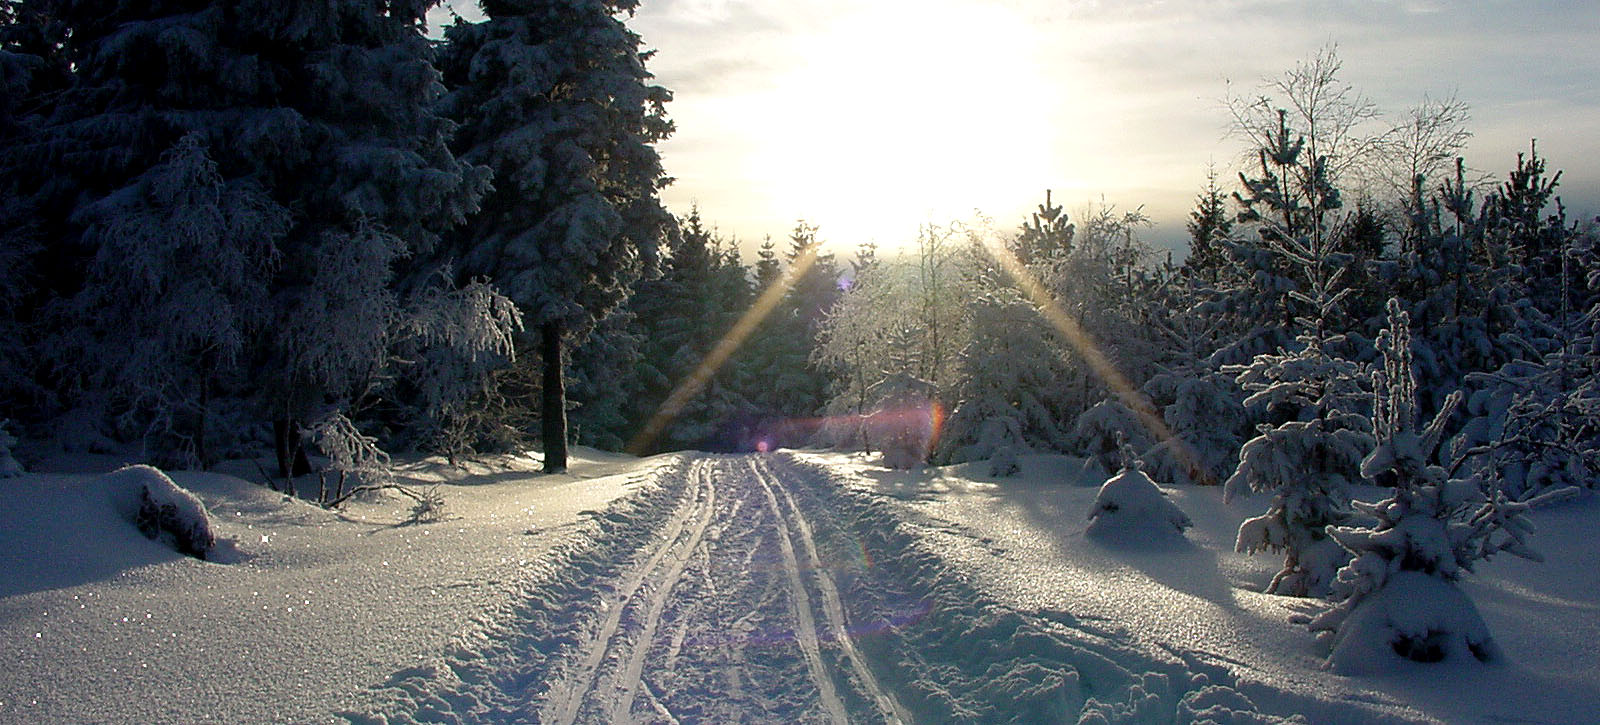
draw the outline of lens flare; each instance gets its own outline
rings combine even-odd
[[[782,276],[764,291],[752,305],[718,342],[691,374],[678,384],[627,447],[628,453],[644,456],[659,437],[689,402],[701,393],[714,375],[774,309],[799,278],[809,270],[817,258],[820,242],[812,242],[801,249]]]
[[[1119,394],[1137,394],[1136,388],[1099,348],[1075,318],[1062,308],[1032,272],[994,235],[985,235],[980,238],[981,245],[1011,278],[1044,318],[1088,365],[1093,373],[1113,391]],[[1168,443],[1182,466],[1194,475],[1204,470],[1192,448],[1182,439],[1175,436],[1162,419],[1144,406],[1134,405],[1129,407],[1145,428],[1159,441]]]

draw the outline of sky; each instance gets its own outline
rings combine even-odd
[[[1558,193],[1587,218],[1600,209],[1600,3],[1484,0],[1197,0],[988,0],[644,0],[629,24],[655,52],[647,67],[675,97],[667,109],[678,131],[658,147],[673,183],[663,197],[680,214],[694,204],[721,232],[752,248],[769,234],[782,245],[798,219],[819,226],[819,235],[841,252],[869,240],[891,250],[914,239],[920,226],[984,216],[1004,230],[1018,227],[1048,190],[1072,214],[1094,202],[1141,210],[1155,223],[1145,237],[1158,245],[1182,246],[1185,220],[1213,162],[1225,184],[1236,177],[1242,142],[1229,134],[1228,94],[1248,95],[1332,43],[1343,63],[1342,77],[1395,121],[1424,98],[1455,96],[1470,107],[1472,138],[1464,154],[1470,167],[1502,177],[1533,137],[1552,168],[1565,170]]]

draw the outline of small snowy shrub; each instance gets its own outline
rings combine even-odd
[[[1164,536],[1179,535],[1192,525],[1191,521],[1144,472],[1136,468],[1125,468],[1102,485],[1088,515],[1090,522],[1087,533],[1092,536]]]
[[[1327,592],[1338,568],[1348,560],[1347,554],[1326,534],[1326,527],[1344,523],[1349,517],[1349,487],[1371,438],[1347,428],[1332,428],[1320,419],[1304,422],[1289,422],[1275,428],[1266,427],[1242,448],[1238,467],[1224,484],[1224,501],[1231,501],[1247,491],[1274,493],[1267,512],[1242,522],[1236,538],[1236,550],[1242,553],[1284,552],[1284,565],[1268,585],[1267,593],[1291,596],[1322,596]]]
[[[1017,475],[1021,470],[1017,457],[1016,447],[1009,445],[997,447],[989,460],[988,473],[991,477],[1009,477]]]
[[[352,477],[356,479],[356,492],[368,491],[387,484],[393,476],[390,456],[378,446],[376,438],[362,434],[350,419],[338,411],[334,411],[312,426],[310,433],[312,439],[328,460],[328,467],[338,474],[335,491],[329,494],[325,480],[320,483],[319,504],[336,505],[343,500],[348,479]]]
[[[1087,458],[1092,459],[1105,471],[1119,470],[1123,462],[1123,445],[1130,445],[1137,450],[1146,450],[1156,442],[1135,406],[1145,409],[1145,414],[1152,417],[1155,413],[1143,397],[1134,393],[1126,395],[1107,398],[1080,415],[1069,438],[1070,444]]]
[[[8,478],[20,476],[24,473],[22,466],[18,463],[12,454],[12,450],[18,440],[7,431],[8,420],[0,420],[0,478]]]
[[[1472,657],[1486,662],[1499,656],[1483,620],[1455,582],[1478,561],[1502,551],[1533,560],[1541,559],[1524,541],[1533,528],[1524,515],[1533,502],[1515,503],[1483,476],[1454,477],[1445,467],[1428,463],[1438,448],[1443,429],[1461,401],[1460,393],[1451,394],[1432,422],[1421,431],[1416,431],[1415,394],[1407,316],[1394,299],[1389,302],[1389,326],[1376,340],[1385,364],[1374,376],[1374,419],[1379,445],[1361,462],[1364,477],[1395,487],[1392,496],[1376,503],[1355,502],[1356,508],[1376,519],[1371,527],[1329,526],[1329,534],[1355,558],[1339,570],[1333,589],[1333,606],[1315,617],[1303,620],[1330,648],[1328,667],[1348,672],[1376,667],[1389,654],[1425,662]]]
[[[1237,465],[1237,455],[1241,443],[1240,432],[1244,427],[1245,412],[1233,382],[1223,375],[1209,374],[1194,378],[1166,374],[1156,376],[1145,388],[1148,393],[1159,384],[1172,400],[1163,410],[1163,419],[1173,436],[1157,443],[1142,454],[1152,477],[1172,483],[1188,483],[1200,485],[1217,485],[1227,478]]]
[[[159,541],[181,553],[204,560],[215,543],[208,514],[202,502],[192,494],[178,486],[162,471],[147,465],[135,465],[125,467],[105,476],[100,480],[118,513],[135,526],[148,538]]]
[[[934,410],[937,390],[933,384],[906,373],[896,373],[875,384],[868,392],[878,401],[869,423],[872,437],[883,451],[883,462],[886,467],[905,470],[920,466],[926,461],[935,433]]]

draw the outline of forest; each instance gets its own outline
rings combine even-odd
[[[653,83],[641,39],[626,26],[634,1],[485,2],[486,22],[456,22],[433,40],[422,25],[432,2],[88,2],[7,0],[0,12],[0,460],[18,472],[46,450],[109,451],[132,445],[152,464],[203,470],[224,459],[270,458],[262,483],[277,486],[319,462],[357,476],[402,451],[449,456],[537,448],[550,472],[564,469],[568,442],[639,454],[671,450],[746,451],[816,446],[881,452],[891,468],[987,461],[1002,476],[1027,452],[1066,452],[1173,484],[1273,493],[1272,507],[1240,529],[1238,547],[1285,554],[1273,593],[1361,597],[1382,566],[1340,568],[1362,556],[1448,579],[1498,551],[1528,555],[1520,513],[1600,481],[1600,272],[1594,220],[1572,218],[1559,197],[1561,175],[1532,142],[1517,158],[1466,162],[1470,109],[1455,97],[1425,98],[1409,110],[1382,109],[1344,81],[1332,46],[1225,103],[1241,153],[1232,178],[1199,160],[1187,251],[1153,248],[1141,208],[1101,201],[1070,212],[1049,191],[1027,220],[933,220],[888,252],[868,243],[843,256],[806,220],[758,246],[719,234],[710,209],[666,210],[658,193],[672,181],[653,145],[671,135],[670,91]],[[1347,488],[1365,482],[1394,487],[1394,498],[1353,508]],[[1434,521],[1438,540],[1385,535]],[[1334,630],[1346,610],[1335,608],[1311,625]]]

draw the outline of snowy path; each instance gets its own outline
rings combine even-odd
[[[352,722],[549,723],[625,723],[788,722],[811,723],[1051,722],[1185,719],[1209,707],[1214,715],[1249,713],[1241,722],[1268,722],[1243,697],[1174,656],[1153,658],[1067,617],[1043,619],[1000,606],[918,542],[915,531],[879,502],[842,488],[826,471],[785,454],[738,456],[686,454],[658,470],[639,492],[592,516],[598,530],[576,539],[553,558],[545,580],[526,585],[528,601],[500,620],[465,636],[436,662],[402,671],[372,692],[368,705],[343,715]]]

